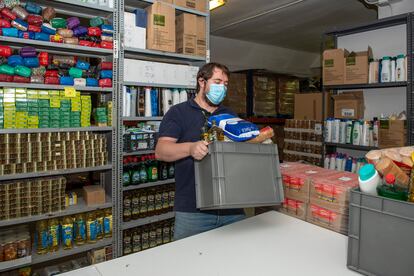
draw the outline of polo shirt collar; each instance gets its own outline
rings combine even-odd
[[[199,106],[195,101],[194,99],[191,99],[187,102],[189,102],[190,106],[194,108],[203,111],[201,110],[205,110]],[[213,114],[219,112],[223,110],[224,108],[222,104],[220,104],[217,109],[213,112]]]

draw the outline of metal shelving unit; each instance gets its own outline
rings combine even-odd
[[[166,58],[170,58],[177,59],[181,61],[205,61],[205,57],[203,57],[188,55],[177,53],[168,52],[145,49],[136,48],[126,47],[125,52],[127,55],[132,54],[141,54],[146,56],[147,57]]]
[[[34,89],[61,90],[68,86],[62,85],[54,85],[42,84],[22,83],[21,83],[0,82],[0,87],[14,87]],[[73,87],[78,91],[99,92],[112,92],[112,88],[91,87],[81,86],[70,86]]]
[[[171,184],[175,183],[175,180],[173,179],[167,179],[169,180],[165,180],[159,181],[146,183],[137,185],[133,185],[127,186],[122,188],[124,192],[133,190],[146,188],[163,185]]]
[[[156,83],[151,83],[133,82],[124,82],[124,85],[129,86],[149,86],[163,88],[171,88],[171,85],[162,84]],[[197,87],[192,86],[182,85],[176,85],[172,88],[185,89],[194,89]]]
[[[336,95],[340,90],[363,89],[386,89],[400,87],[406,87],[406,91],[407,103],[406,107],[408,124],[407,129],[408,137],[407,141],[410,146],[414,143],[414,124],[413,119],[414,113],[413,95],[412,97],[413,81],[414,76],[412,70],[414,49],[413,32],[414,22],[413,18],[414,14],[409,13],[401,15],[386,18],[370,23],[363,25],[334,31],[325,33],[323,41],[326,41],[327,36],[332,36],[334,40],[334,46],[337,47],[338,43],[338,38],[344,36],[362,33],[405,24],[407,28],[406,34],[400,34],[406,36],[407,46],[406,44],[408,61],[407,70],[407,82],[394,82],[386,83],[364,84],[340,85],[328,85],[322,87],[323,95],[322,100],[323,104],[322,113],[322,118],[325,118],[325,109],[326,101],[325,94],[329,89]],[[373,147],[358,146],[330,143],[323,142],[323,157],[327,151],[325,147],[351,149],[361,151],[368,151],[377,148]],[[321,164],[323,167],[323,158]]]
[[[173,218],[174,218],[175,214],[174,212],[170,212],[156,216],[153,216],[127,222],[124,222],[122,226],[122,230],[125,230],[141,226],[157,222],[168,219]]]
[[[69,128],[47,128],[27,129],[0,129],[0,134],[4,134],[23,133],[44,133],[63,132],[73,132],[80,131],[87,132],[85,131],[98,132],[105,132],[112,131],[112,127],[97,127],[93,126],[95,127],[89,127]]]
[[[138,7],[142,8],[150,5],[154,3],[156,1],[154,0],[142,0],[138,1],[130,0],[125,0],[125,6],[126,10],[131,10],[135,7]],[[166,4],[168,4],[176,9],[177,12],[185,12],[195,14],[200,16],[204,16],[208,17],[209,15],[209,13],[203,12],[196,10],[183,7],[168,3]]]
[[[133,156],[138,155],[153,154],[155,153],[155,150],[144,150],[140,151],[137,151],[133,152],[123,153],[123,156]]]
[[[157,117],[124,117],[121,119],[125,122],[126,121],[161,121],[163,117],[159,116]]]

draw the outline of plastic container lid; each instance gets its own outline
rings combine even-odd
[[[385,176],[385,180],[387,184],[392,185],[395,183],[395,176],[392,174],[390,173]]]
[[[396,58],[398,59],[402,58],[403,60],[405,57],[405,55],[404,54],[400,54],[399,56],[398,54]]]
[[[374,165],[370,164],[366,164],[360,169],[359,173],[359,177],[361,181],[365,181],[369,179],[375,175],[376,171]]]
[[[389,56],[385,56],[384,55],[383,60],[391,60],[391,57]]]

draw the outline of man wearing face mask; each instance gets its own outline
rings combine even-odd
[[[168,162],[175,162],[175,178],[176,182],[175,205],[175,225],[174,240],[180,239],[238,221],[244,218],[244,213],[242,209],[207,211],[201,211],[196,208],[195,179],[194,170],[194,160],[202,160],[208,153],[208,143],[201,140],[201,130],[208,116],[232,112],[221,104],[226,95],[229,75],[229,71],[226,66],[216,63],[208,63],[201,68],[197,75],[197,94],[195,98],[174,106],[169,110],[162,120],[159,133],[159,138],[156,149],[156,155],[158,159]]]

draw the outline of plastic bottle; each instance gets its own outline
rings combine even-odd
[[[138,161],[138,157],[137,156],[134,160],[134,165],[132,166],[131,167],[130,173],[131,177],[131,185],[137,185],[141,183],[140,176],[140,167],[137,161]]]
[[[379,185],[381,180],[379,175],[374,166],[374,165],[370,164],[366,164],[358,172],[359,176],[358,181],[359,179],[359,186],[361,191],[368,194],[373,195],[377,195],[377,188]]]
[[[346,161],[345,167],[345,171],[350,172],[352,171],[353,158],[352,157],[348,157]]]
[[[123,198],[123,221],[126,222],[131,220],[131,195],[130,193],[126,193]]]
[[[96,243],[97,239],[97,229],[96,224],[97,226],[95,214],[94,212],[88,212],[86,216],[86,233],[87,243]]]
[[[113,219],[112,214],[112,210],[111,208],[107,208],[106,210],[105,208],[104,226],[104,237],[107,238],[112,237]]]
[[[374,147],[378,147],[379,145],[379,122],[377,117],[374,117],[373,124],[373,145]]]
[[[78,245],[82,245],[85,243],[86,239],[86,222],[84,214],[78,214],[77,216],[76,214],[75,227],[75,244]]]
[[[405,56],[401,54],[397,56],[396,65],[396,81],[401,82],[406,81],[406,73]]]
[[[65,216],[67,217],[64,217],[62,225],[62,237],[63,249],[65,250],[74,248],[73,247],[73,241],[74,231],[73,222],[73,218],[69,216]]]
[[[175,198],[175,189],[174,185],[171,185],[169,189],[169,210],[170,212],[173,211],[174,204]]]
[[[147,87],[145,89],[145,117],[151,117],[152,115],[151,97],[151,88]]]
[[[386,82],[390,82],[391,80],[391,57],[387,56],[384,56],[381,63],[381,82],[385,83]]]
[[[132,197],[131,202],[131,214],[132,220],[137,220],[139,217],[140,207],[139,200],[140,200],[139,196],[140,196],[138,191],[136,192],[134,192],[131,197]]]
[[[179,104],[180,102],[180,94],[178,89],[174,89],[172,93],[172,104],[175,105]]]
[[[364,146],[369,146],[369,123],[368,121],[364,121],[363,124],[362,137],[362,141],[361,145]]]
[[[158,187],[159,188],[155,188],[155,215],[161,215],[162,213],[163,202],[162,201],[162,188]]]
[[[339,143],[344,144],[346,143],[347,121],[345,120],[341,120],[340,123],[339,139]]]
[[[168,187],[163,187],[162,192],[162,213],[164,213],[168,211],[169,207],[169,192]]]
[[[341,171],[345,171],[347,158],[346,155],[347,154],[343,154],[342,162]]]
[[[158,116],[158,90],[154,88],[152,88],[151,91],[151,115],[154,116]]]
[[[325,169],[329,169],[330,159],[330,155],[326,155],[324,161],[324,167]]]
[[[361,137],[361,130],[360,125],[361,125],[359,121],[355,121],[353,125],[352,142],[353,145],[360,145]]]
[[[353,121],[351,120],[347,120],[346,123],[346,144],[352,144],[352,139],[353,125]]]
[[[144,155],[141,159],[140,166],[139,164],[140,179],[140,183],[147,183],[148,181],[148,177],[145,162],[146,164],[146,160]]]
[[[339,143],[339,134],[340,130],[339,128],[340,124],[340,120],[338,119],[334,119],[332,125],[332,143]]]
[[[392,58],[391,61],[391,82],[395,82],[396,80],[396,58]]]
[[[123,181],[123,186],[125,187],[130,185],[131,183],[131,181],[130,168],[128,159],[124,159],[123,162],[123,173],[122,177]]]
[[[352,164],[352,168],[351,172],[354,173],[356,173],[357,162],[356,159],[353,159]]]
[[[168,163],[168,178],[171,179],[175,178],[175,167],[174,163]]]
[[[54,218],[55,219],[50,219],[48,223],[49,233],[49,237],[50,251],[53,252],[57,251],[59,249],[60,241],[60,233],[59,235],[60,229],[60,224],[58,219]]]
[[[378,194],[381,196],[397,200],[407,201],[408,195],[407,191],[399,188],[395,186],[395,176],[392,174],[387,174],[385,177],[385,183],[382,185],[378,187]]]
[[[180,91],[180,103],[186,102],[187,100],[187,91],[183,89],[183,90]]]
[[[159,163],[158,171],[159,177],[160,180],[164,180],[168,179],[168,166],[166,162],[162,162],[161,161],[157,162]]]
[[[334,154],[332,154],[330,158],[330,164],[329,169],[334,170],[335,170],[336,166],[336,155]]]
[[[164,89],[162,90],[163,104],[163,114],[165,115],[168,111],[172,105],[172,93],[170,89]]]
[[[47,220],[41,220],[43,221],[38,221],[36,224],[37,244],[37,254],[44,254],[48,252],[49,248],[49,232]]]
[[[142,218],[146,217],[147,215],[148,210],[147,199],[147,194],[145,190],[140,192],[140,210],[139,217]]]
[[[326,120],[325,133],[325,142],[332,142],[333,119],[329,118]]]
[[[343,159],[342,154],[338,154],[336,158],[336,163],[335,168],[337,171],[341,171],[342,167],[342,161]]]
[[[99,240],[103,238],[104,234],[104,214],[102,210],[98,210],[95,212],[96,222],[96,236],[97,240]]]
[[[147,216],[154,216],[155,214],[155,191],[152,187],[152,189],[149,189],[147,196]]]

